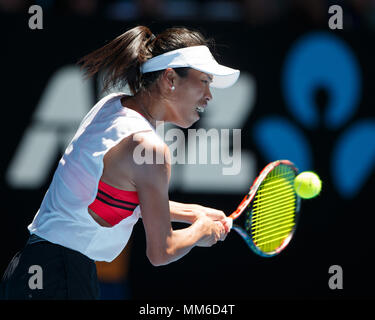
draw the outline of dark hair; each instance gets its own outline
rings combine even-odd
[[[157,71],[144,74],[140,73],[140,66],[149,59],[153,57],[169,51],[191,46],[204,45],[210,47],[214,44],[212,39],[205,39],[199,31],[190,30],[184,27],[175,27],[167,29],[156,36],[146,26],[138,26],[125,32],[104,46],[85,56],[78,61],[78,64],[82,64],[81,68],[86,70],[86,76],[91,77],[100,71],[104,71],[104,79],[103,92],[111,87],[124,86],[128,84],[133,95],[142,89],[146,89],[158,78],[162,71]],[[176,68],[175,71],[182,77],[186,76],[188,68]]]

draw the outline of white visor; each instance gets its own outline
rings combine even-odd
[[[213,80],[210,85],[211,87],[220,88],[226,88],[232,86],[238,79],[240,72],[239,70],[233,69],[219,64],[212,55],[208,47],[204,46],[192,46],[167,52],[163,54],[154,57],[145,62],[141,67],[141,72],[146,73],[172,68],[189,67],[202,72],[209,74],[213,76]]]

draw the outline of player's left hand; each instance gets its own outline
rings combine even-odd
[[[223,211],[212,208],[199,205],[197,205],[196,209],[196,213],[197,217],[202,214],[206,215],[206,216],[215,221],[222,223],[225,229],[225,237],[227,234],[230,230],[230,226],[228,222],[227,217]]]

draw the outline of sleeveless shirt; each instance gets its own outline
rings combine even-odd
[[[129,240],[134,225],[141,215],[139,204],[134,210],[133,213],[112,227],[102,227],[94,220],[88,212],[88,207],[97,197],[99,181],[103,172],[103,156],[123,139],[135,133],[142,131],[151,131],[160,139],[153,127],[146,119],[137,112],[122,105],[120,99],[126,94],[122,93],[113,93],[101,99],[85,116],[72,140],[69,144],[59,162],[51,183],[44,197],[40,207],[28,229],[32,233],[51,242],[80,252],[93,260],[110,262],[119,255]]]

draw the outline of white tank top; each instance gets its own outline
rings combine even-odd
[[[158,137],[154,129],[148,121],[134,110],[122,106],[120,99],[125,95],[122,93],[114,93],[103,98],[92,108],[82,121],[75,135],[66,150],[59,163],[50,185],[38,211],[32,222],[28,227],[31,234],[35,234],[53,243],[78,251],[94,260],[110,262],[119,255],[127,243],[131,234],[134,225],[141,215],[139,204],[131,215],[112,227],[102,227],[95,221],[88,212],[88,207],[95,199],[98,189],[98,184],[103,172],[103,158],[106,153],[123,139],[132,134],[142,131],[152,131]]]

